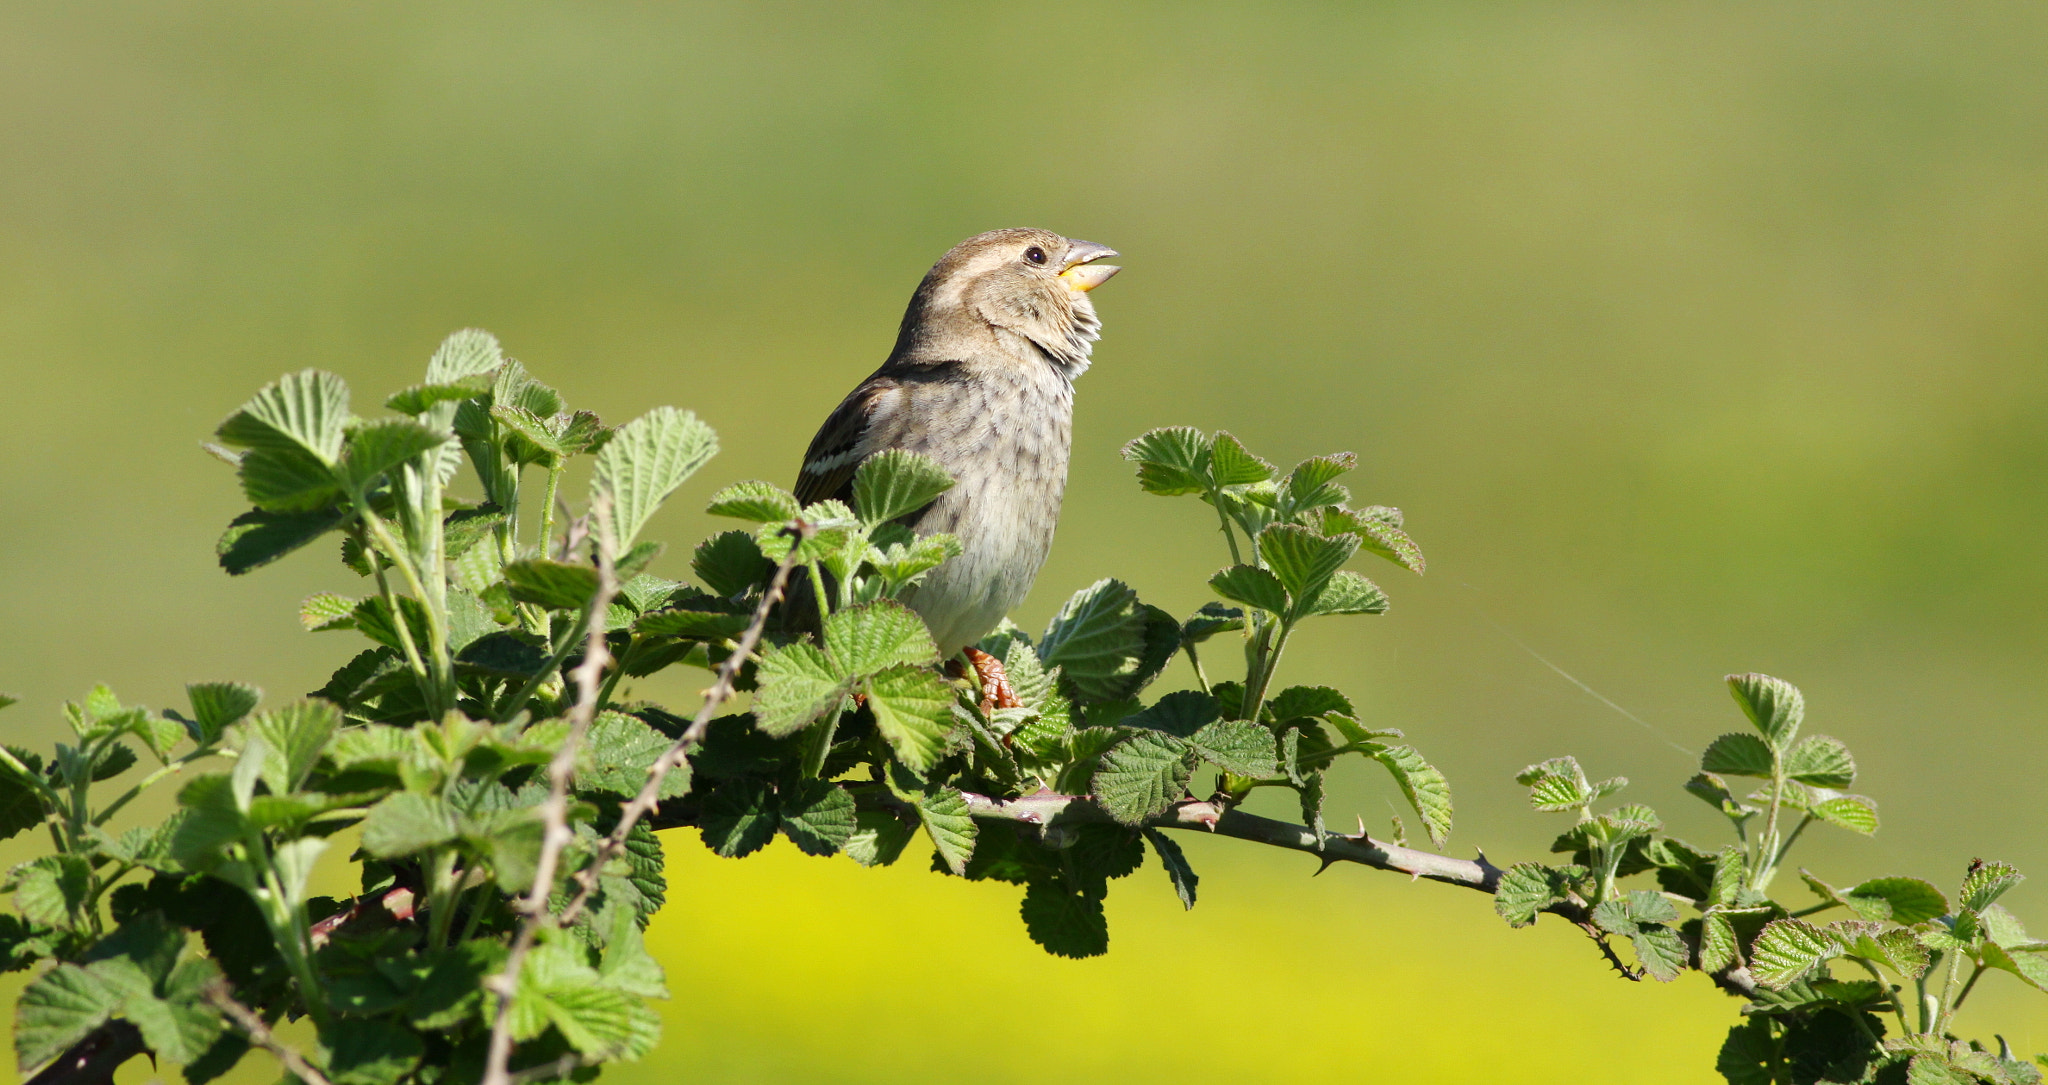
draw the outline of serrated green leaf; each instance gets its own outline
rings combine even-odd
[[[2003,970],[2011,973],[2038,990],[2048,991],[2048,955],[2040,951],[2008,950],[1995,943],[1987,943],[1982,950],[1982,960],[1986,966]]]
[[[1814,802],[1807,810],[1816,818],[1863,835],[1871,835],[1880,827],[1875,801],[1860,795],[1837,795]]]
[[[1107,950],[1108,932],[1100,898],[1076,889],[1070,889],[1055,879],[1036,879],[1028,883],[1020,911],[1030,937],[1049,952],[1057,956],[1079,959],[1102,955]]]
[[[1411,746],[1401,745],[1380,750],[1372,755],[1392,774],[1403,793],[1419,815],[1426,831],[1436,847],[1442,848],[1452,827],[1453,804],[1447,779]]]
[[[865,867],[884,866],[894,863],[915,833],[917,826],[887,811],[860,811],[856,816],[856,829],[842,847],[850,858]]]
[[[1988,907],[2006,892],[2025,878],[2013,866],[2000,862],[1980,862],[1972,864],[1958,892],[1957,902],[1960,907],[1980,911]]]
[[[1217,633],[1241,630],[1244,626],[1244,611],[1213,601],[1204,605],[1181,624],[1181,637],[1183,644],[1201,644]]]
[[[358,604],[357,600],[336,594],[322,592],[308,597],[301,603],[299,618],[302,628],[310,632],[354,628],[354,610]]]
[[[337,504],[344,496],[343,484],[334,467],[321,461],[312,454],[296,447],[252,449],[243,455],[237,473],[245,496],[262,511],[285,514],[303,514],[319,512]]]
[[[1259,552],[1266,566],[1276,576],[1291,598],[1297,601],[1311,599],[1320,593],[1339,568],[1358,548],[1358,538],[1349,535],[1327,538],[1300,526],[1289,524],[1273,524],[1259,533]]]
[[[199,958],[181,962],[163,982],[161,998],[147,991],[131,991],[124,996],[120,1014],[138,1026],[149,1049],[162,1059],[189,1065],[206,1052],[225,1031],[225,1022],[202,996],[207,986],[220,980],[220,969],[211,959]]]
[[[901,762],[922,774],[935,762],[955,724],[952,709],[955,699],[951,688],[933,672],[913,665],[902,665],[868,677],[861,683],[878,730]]]
[[[1531,787],[1530,802],[1535,810],[1543,812],[1565,811],[1580,808],[1592,800],[1592,792],[1583,770],[1574,757],[1567,756],[1552,759],[1527,767],[1515,777],[1515,782]]]
[[[954,479],[935,459],[902,449],[888,449],[867,457],[856,470],[853,487],[853,504],[864,523],[873,525],[903,517],[928,505],[954,485]]]
[[[362,823],[362,846],[370,855],[380,858],[395,858],[440,846],[456,839],[459,834],[459,815],[453,807],[440,797],[401,791],[388,796],[372,807]]]
[[[1376,510],[1381,513],[1393,513],[1393,523],[1371,514],[1374,510],[1355,511],[1341,506],[1323,508],[1320,530],[1323,535],[1352,534],[1360,538],[1360,550],[1378,555],[1420,575],[1426,571],[1426,561],[1418,545],[1400,528],[1398,510]]]
[[[1710,773],[1698,773],[1683,785],[1684,790],[1700,798],[1732,820],[1742,821],[1755,814],[1756,810],[1738,800],[1722,779]]]
[[[526,408],[512,404],[495,404],[489,408],[490,417],[530,447],[507,448],[515,462],[551,464],[570,453],[559,439],[558,428],[562,424],[552,417],[543,417]]]
[[[1090,786],[1097,803],[1118,822],[1134,826],[1163,811],[1183,796],[1192,777],[1192,751],[1188,742],[1165,733],[1147,730],[1134,733],[1103,754]]]
[[[1059,668],[1069,688],[1081,702],[1114,700],[1135,694],[1140,683],[1140,673],[1147,660],[1149,611],[1138,602],[1136,592],[1118,580],[1103,579],[1073,595],[1050,622],[1036,649],[1046,668]]]
[[[846,847],[858,828],[855,804],[852,794],[828,781],[811,779],[803,781],[792,793],[784,794],[780,807],[780,827],[798,849],[810,855],[829,856]]]
[[[1739,940],[1731,920],[1725,915],[1718,912],[1709,912],[1702,921],[1699,957],[1701,970],[1710,974],[1723,972],[1740,962]]]
[[[1238,565],[1220,571],[1211,577],[1209,583],[1213,590],[1226,599],[1275,614],[1286,614],[1290,603],[1285,588],[1274,574],[1265,569],[1250,565]]]
[[[388,397],[384,405],[388,409],[412,416],[421,415],[440,404],[475,398],[489,393],[492,383],[481,373],[445,383],[424,383],[408,387]]]
[[[1252,484],[1267,481],[1275,477],[1277,470],[1274,465],[1249,452],[1238,439],[1227,431],[1218,431],[1211,446],[1210,467],[1211,482],[1218,487]]]
[[[341,454],[345,423],[349,417],[349,395],[346,383],[334,374],[310,369],[285,376],[264,388],[219,426],[215,435],[227,446],[257,450],[299,450],[311,455],[315,461],[332,467]]]
[[[1389,600],[1381,589],[1366,577],[1348,570],[1338,570],[1316,593],[1298,600],[1290,613],[1290,618],[1294,620],[1312,616],[1385,613],[1389,607]]]
[[[596,594],[599,586],[598,570],[592,565],[535,558],[511,562],[502,567],[504,579],[514,599],[543,606],[549,609],[575,611],[589,604]]]
[[[773,836],[779,820],[772,796],[766,785],[754,780],[741,779],[724,782],[705,800],[701,828],[704,844],[723,857],[743,857],[765,846]]]
[[[88,912],[93,880],[90,865],[84,856],[67,853],[41,856],[15,868],[8,877],[15,887],[15,904],[22,917],[38,925],[63,929],[84,929],[90,920]]]
[[[273,794],[282,795],[298,791],[319,760],[327,742],[341,723],[341,711],[332,703],[320,700],[306,700],[253,716],[247,724],[250,736],[262,739],[261,777]]]
[[[801,513],[801,505],[793,495],[767,482],[750,480],[730,485],[714,494],[707,503],[706,512],[712,515],[728,517],[759,523],[794,520]]]
[[[409,419],[382,419],[361,424],[350,431],[335,474],[346,488],[359,495],[368,491],[380,477],[402,465],[443,446],[452,439],[452,435]]]
[[[1912,925],[1947,914],[1948,904],[1944,896],[1936,887],[1922,880],[1904,877],[1887,877],[1869,880],[1852,887],[1842,894],[1843,901],[1866,919],[1887,920],[1905,925]]]
[[[504,361],[502,350],[496,338],[490,332],[468,327],[452,333],[443,340],[430,359],[426,369],[426,380],[432,384],[446,384],[497,369]]]
[[[235,517],[218,542],[215,550],[221,566],[230,575],[242,575],[276,560],[320,538],[345,523],[352,514],[340,508],[327,508],[305,513],[279,513],[255,509]]]
[[[1245,721],[1219,721],[1205,724],[1192,736],[1191,745],[1198,756],[1234,775],[1253,778],[1267,778],[1278,774],[1277,751],[1274,736],[1267,728]]]
[[[1687,967],[1689,953],[1675,930],[1664,925],[1644,925],[1628,936],[1639,965],[1653,978],[1667,983],[1676,979]]]
[[[1209,488],[1211,441],[1191,427],[1173,427],[1153,430],[1129,442],[1122,451],[1125,458],[1136,463],[1141,487],[1150,493],[1166,496],[1203,492]]]
[[[1199,730],[1219,719],[1221,712],[1214,698],[1198,691],[1187,690],[1167,694],[1151,707],[1124,717],[1117,722],[1122,726],[1158,731],[1180,738],[1191,738]]]
[[[895,600],[881,600],[832,613],[825,620],[824,637],[828,655],[838,675],[847,679],[869,675],[898,666],[937,663],[938,653],[926,623],[918,614]]]
[[[1752,948],[1751,971],[1760,984],[1773,988],[1783,988],[1799,980],[1821,962],[1836,955],[1840,950],[1833,936],[1812,924],[1796,919],[1779,919],[1767,924],[1758,935]]]
[[[740,595],[767,578],[773,566],[762,554],[752,535],[743,531],[734,530],[718,534],[698,545],[692,560],[692,570],[715,594],[728,597]]]
[[[662,406],[619,428],[597,455],[592,482],[592,496],[605,498],[611,503],[615,548],[629,547],[647,521],[665,499],[718,451],[718,442],[712,430],[689,412]]]
[[[1845,787],[1853,783],[1856,773],[1854,761],[1844,743],[1827,736],[1815,735],[1799,741],[1786,756],[1783,769],[1788,777],[1813,786],[1834,788]]]
[[[1702,767],[1705,772],[1764,778],[1772,777],[1774,760],[1771,747],[1762,739],[1754,735],[1738,732],[1721,735],[1713,741],[1702,756]]]
[[[1553,904],[1565,900],[1571,886],[1565,871],[1535,863],[1516,863],[1503,873],[1494,895],[1494,909],[1512,927],[1524,927],[1532,924],[1539,913]]]
[[[606,711],[594,718],[586,739],[588,767],[578,772],[575,781],[578,790],[600,791],[624,798],[634,797],[647,782],[647,769],[668,750],[672,740],[638,718],[618,712]],[[679,798],[690,790],[690,768],[685,761],[674,766],[664,777],[658,798],[663,800]]]
[[[119,1005],[120,995],[75,964],[60,963],[55,969],[35,979],[23,991],[16,1006],[15,1035],[18,1068],[24,1075],[59,1055],[104,1023]]]
[[[751,622],[752,611],[715,597],[697,595],[677,600],[674,606],[643,614],[633,624],[634,631],[655,635],[714,641],[720,641],[739,636]]]
[[[1728,675],[1726,680],[1734,697],[1752,723],[1774,748],[1782,750],[1789,747],[1803,719],[1804,708],[1803,697],[1796,687],[1780,679],[1757,673]]]
[[[1284,505],[1289,515],[1326,505],[1339,504],[1349,499],[1349,493],[1334,483],[1335,479],[1356,466],[1355,454],[1346,452],[1306,459],[1293,469],[1281,485]]]
[[[1143,830],[1144,837],[1152,846],[1168,876],[1177,896],[1184,905],[1184,910],[1190,910],[1195,906],[1199,877],[1193,870],[1180,846],[1159,830],[1149,827]]]
[[[764,655],[757,672],[759,684],[752,709],[757,725],[766,733],[779,737],[801,730],[837,703],[848,691],[848,683],[842,680],[823,652],[808,643],[796,642],[773,649]]]
[[[920,819],[940,858],[955,875],[962,875],[975,847],[977,828],[967,803],[957,790],[946,788],[920,796],[916,803]]]

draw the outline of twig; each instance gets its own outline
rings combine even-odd
[[[595,500],[589,514],[596,527],[598,586],[590,608],[585,656],[571,674],[579,696],[569,714],[570,732],[548,765],[549,796],[539,807],[545,828],[532,887],[518,906],[524,915],[509,950],[504,969],[486,982],[486,987],[498,997],[483,1080],[484,1085],[509,1085],[507,1066],[512,1052],[511,1009],[524,959],[536,941],[540,927],[553,920],[548,908],[563,850],[575,839],[568,822],[568,797],[578,752],[595,716],[604,667],[611,661],[606,644],[607,610],[619,587],[615,573],[609,503],[601,496]]]
[[[217,980],[204,987],[202,994],[206,1001],[218,1009],[248,1036],[251,1043],[268,1051],[282,1063],[288,1071],[306,1085],[330,1085],[327,1078],[294,1049],[278,1040],[264,1021],[254,1011],[233,998],[225,981]]]
[[[682,735],[647,769],[647,779],[635,797],[622,808],[619,819],[594,856],[573,876],[578,889],[562,912],[558,922],[569,924],[579,915],[596,889],[601,868],[624,850],[626,839],[635,825],[658,805],[661,786],[668,772],[684,761],[687,751],[701,742],[717,710],[735,693],[735,677],[757,645],[776,603],[780,600],[792,571],[800,562],[801,541],[809,538],[813,530],[803,521],[796,522],[799,537],[776,570],[746,628],[739,637],[731,654],[719,667],[704,704]],[[503,1085],[486,1079],[484,1085]]]

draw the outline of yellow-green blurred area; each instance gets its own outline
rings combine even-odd
[[[648,529],[672,545],[654,571],[684,577],[705,494],[738,477],[788,482],[817,421],[882,358],[916,279],[954,241],[994,226],[1039,225],[1120,248],[1126,272],[1095,295],[1107,332],[1079,389],[1072,484],[1055,551],[1019,621],[1035,630],[1070,591],[1111,574],[1177,613],[1195,608],[1225,556],[1206,507],[1141,495],[1116,449],[1149,426],[1227,427],[1271,460],[1352,449],[1358,499],[1401,506],[1431,562],[1427,577],[1361,564],[1394,598],[1387,616],[1320,620],[1290,651],[1281,679],[1336,684],[1445,768],[1459,798],[1455,853],[1539,859],[1563,820],[1525,810],[1517,769],[1571,751],[1700,846],[1722,842],[1720,818],[1677,788],[1710,738],[1741,723],[1719,676],[1763,669],[1804,687],[1811,727],[1849,742],[1886,822],[1873,840],[1816,827],[1794,858],[1834,884],[1899,873],[1953,886],[1972,857],[2008,859],[2037,876],[2005,902],[2048,930],[2048,841],[2042,834],[2048,626],[2048,8],[2032,4],[1429,3],[1341,5],[0,4],[0,612],[7,741],[47,745],[62,701],[106,680],[126,701],[179,707],[185,680],[245,679],[291,699],[357,649],[350,633],[302,634],[295,603],[313,590],[360,591],[326,544],[235,581],[214,567],[213,540],[243,505],[230,471],[197,448],[220,418],[278,373],[315,365],[345,375],[363,412],[418,375],[446,331],[481,325],[577,405],[619,423],[658,403],[692,407],[719,429],[725,450]],[[1012,887],[930,875],[919,852],[880,872],[775,846],[750,861],[718,860],[685,831],[670,832],[670,903],[650,934],[674,989],[662,1049],[607,1081],[1343,1081],[1704,1082],[1738,1005],[1693,975],[1672,986],[1621,983],[1570,927],[1509,931],[1479,894],[1284,854],[1229,840],[1187,840],[1203,900],[1184,915],[1155,862],[1112,888],[1107,958],[1057,961],[1025,939]],[[1996,973],[1971,997],[1964,1028],[2048,1051],[2048,999]],[[1400,797],[1361,766],[1336,787],[1332,824],[1386,833]],[[635,691],[688,709],[705,676],[673,672]],[[237,1080],[272,1080],[256,1056]]]

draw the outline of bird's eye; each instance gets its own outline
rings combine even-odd
[[[1025,258],[1035,265],[1044,265],[1047,261],[1047,256],[1043,249],[1037,246],[1031,246],[1025,252]]]

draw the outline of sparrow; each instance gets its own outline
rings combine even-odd
[[[805,504],[833,498],[852,505],[854,472],[868,456],[897,447],[934,458],[956,483],[929,505],[899,520],[918,534],[950,533],[963,549],[911,587],[901,600],[925,620],[943,659],[963,655],[981,673],[985,690],[1002,683],[1000,664],[971,648],[1025,598],[1051,547],[1068,471],[1074,381],[1086,370],[1101,327],[1089,294],[1121,269],[1095,262],[1119,254],[1106,246],[1038,229],[1014,228],[980,234],[956,245],[929,270],[913,294],[888,359],[841,401],[809,444],[793,492]]]

